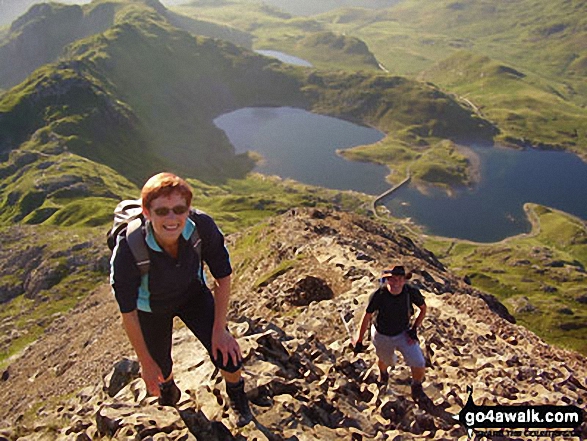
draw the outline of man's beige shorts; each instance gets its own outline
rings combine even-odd
[[[384,363],[389,366],[394,366],[397,362],[396,350],[402,353],[407,365],[411,367],[425,367],[425,359],[421,349],[418,343],[411,340],[405,331],[395,336],[388,336],[378,333],[374,327],[372,327],[373,343],[375,347],[377,357]]]

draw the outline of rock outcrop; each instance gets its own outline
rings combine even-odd
[[[229,248],[234,251],[234,289],[230,328],[239,340],[246,362],[244,376],[255,419],[242,429],[236,426],[228,406],[223,383],[204,349],[179,321],[174,336],[175,379],[183,394],[177,409],[159,407],[136,375],[136,365],[123,357],[133,356],[118,321],[114,301],[105,288],[97,291],[68,318],[58,321],[47,335],[12,362],[0,391],[3,407],[0,414],[5,438],[81,440],[104,439],[197,440],[266,440],[467,439],[467,434],[453,417],[463,408],[469,386],[473,386],[476,405],[576,405],[583,409],[587,394],[587,361],[582,355],[549,346],[534,334],[496,314],[480,294],[448,271],[429,253],[410,240],[366,218],[343,213],[296,209],[251,230],[229,237]],[[425,410],[410,398],[410,371],[400,360],[385,388],[378,384],[374,350],[370,344],[364,353],[356,354],[350,350],[348,329],[356,329],[369,294],[374,290],[381,268],[400,258],[415,273],[412,282],[421,287],[429,309],[420,336],[428,367],[424,388],[435,408]],[[295,291],[304,292],[302,307],[290,300]],[[313,297],[308,287],[316,287],[320,293],[333,293]],[[247,253],[246,243],[254,243],[256,253]],[[586,422],[578,429],[583,437],[587,436]],[[116,361],[121,361],[115,375],[113,368]],[[26,415],[34,410],[34,422]],[[288,270],[275,272],[286,263]]]

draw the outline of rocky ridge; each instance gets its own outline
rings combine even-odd
[[[5,372],[0,388],[2,402],[0,438],[29,440],[42,439],[82,440],[97,439],[207,440],[422,439],[466,439],[466,433],[452,417],[463,408],[469,386],[473,386],[476,405],[571,404],[585,408],[587,360],[579,354],[549,346],[532,333],[508,320],[502,305],[448,273],[433,255],[407,238],[367,218],[344,213],[305,209],[293,210],[256,227],[228,238],[235,268],[231,329],[239,339],[246,361],[245,379],[256,420],[240,430],[234,424],[225,399],[222,381],[199,343],[179,323],[174,338],[175,378],[183,393],[177,409],[158,407],[154,398],[147,396],[116,314],[116,306],[106,286],[96,291],[72,315],[56,321],[44,338],[27,349]],[[358,356],[349,350],[347,327],[356,327],[381,268],[400,258],[414,273],[413,282],[422,288],[429,308],[420,338],[428,363],[425,391],[437,407],[429,413],[413,402],[409,393],[409,371],[400,360],[386,389],[377,384],[373,346]],[[587,423],[579,428],[582,437],[587,436]]]

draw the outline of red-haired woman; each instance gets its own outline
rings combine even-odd
[[[141,199],[145,222],[142,229],[149,256],[149,272],[142,275],[124,234],[119,236],[111,261],[111,284],[120,309],[124,328],[140,362],[142,377],[150,394],[158,396],[160,405],[176,405],[182,395],[173,378],[171,354],[173,319],[179,317],[207,349],[213,362],[220,370],[226,382],[226,390],[238,418],[237,425],[246,425],[252,418],[241,375],[242,357],[238,343],[227,329],[227,313],[230,291],[232,270],[222,234],[211,217],[202,212],[191,209],[192,190],[184,180],[171,173],[160,173],[150,178],[142,188]],[[213,294],[205,283],[203,268],[205,262],[214,279]],[[201,247],[199,253],[190,239],[195,228],[198,233]]]

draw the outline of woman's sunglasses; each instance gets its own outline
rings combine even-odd
[[[162,217],[166,216],[171,212],[169,211],[173,211],[173,213],[177,215],[181,215],[185,213],[189,210],[189,207],[182,205],[178,205],[171,208],[165,207],[161,207],[153,209],[153,212],[158,216]]]

